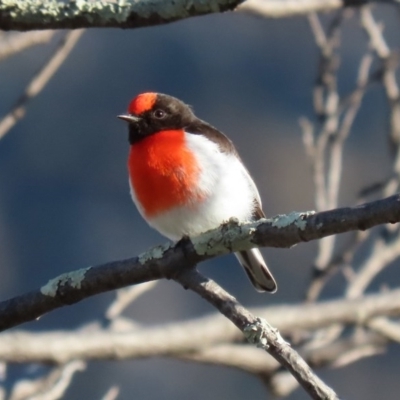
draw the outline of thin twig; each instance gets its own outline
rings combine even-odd
[[[358,249],[369,237],[372,231],[359,231],[354,234],[339,254],[331,259],[331,261],[324,270],[316,276],[314,276],[307,290],[306,299],[308,302],[316,301],[324,287],[330,278],[340,271],[346,274],[353,270],[351,266],[354,258]]]
[[[116,400],[118,397],[120,391],[118,386],[112,386],[106,393],[102,398],[102,400]]]
[[[18,53],[26,49],[34,46],[40,44],[47,43],[51,40],[55,33],[54,31],[36,31],[38,32],[22,33],[16,33],[5,35],[0,38],[0,61],[5,59]]]
[[[395,155],[394,170],[399,177],[400,175],[400,100],[400,91],[396,76],[396,69],[398,68],[400,55],[390,50],[382,33],[382,27],[375,20],[370,7],[363,7],[361,14],[361,20],[362,26],[370,41],[370,45],[373,50],[382,63],[382,68],[381,79],[386,95],[390,109],[390,133],[389,137],[393,148],[392,150]]]
[[[314,349],[299,349],[300,353],[313,368],[339,368],[367,357],[382,353],[387,345],[388,340],[377,334],[365,334],[363,335],[352,335],[347,338],[341,338],[333,342]],[[275,395],[283,397],[288,395],[298,387],[298,382],[294,380],[293,376],[286,371],[278,370],[271,378],[268,382],[268,386]]]
[[[349,285],[346,291],[346,296],[349,298],[355,298],[362,295],[362,294],[377,275],[386,267],[400,256],[400,234],[392,240],[384,240],[381,236],[377,238],[371,246],[369,255],[361,265],[353,279],[349,283]]]
[[[40,93],[40,92],[63,63],[83,33],[83,30],[68,32],[60,42],[56,50],[50,58],[33,78],[26,88],[24,92],[16,102],[7,115],[4,116],[0,121],[0,139],[2,139],[11,128],[21,119],[25,116],[27,103],[33,98]]]
[[[124,310],[127,307],[135,300],[140,296],[153,288],[157,283],[157,281],[150,281],[152,282],[147,282],[140,285],[121,289],[116,292],[116,298],[109,306],[106,311],[106,318],[110,319],[114,319],[118,317]]]
[[[83,361],[75,360],[69,362],[66,364],[50,371],[50,372],[47,376],[32,380],[20,380],[14,387],[10,396],[9,400],[55,400],[61,398],[68,387],[75,373],[85,369],[86,365]]]
[[[310,127],[302,126],[303,136],[306,152],[313,168],[313,176],[315,188],[315,202],[318,209],[328,209],[337,207],[338,203],[340,183],[342,174],[343,154],[344,144],[349,134],[367,88],[373,80],[370,76],[370,70],[373,59],[371,53],[367,53],[361,60],[359,68],[356,89],[341,101],[337,88],[337,71],[339,63],[336,51],[339,44],[339,31],[342,19],[347,15],[341,12],[332,20],[326,34],[316,14],[310,15],[309,22],[317,45],[320,50],[320,64],[319,73],[314,91],[314,103],[315,113],[321,124],[321,128],[315,141],[314,150],[310,150],[311,140],[306,138],[310,136]],[[334,260],[335,236],[319,241],[318,246],[318,252],[314,264],[314,275],[306,296],[308,301],[315,300],[332,275],[333,267],[338,267],[345,258],[349,259],[348,250],[345,257],[337,256]],[[342,112],[344,116],[340,119]]]
[[[339,95],[337,89],[337,80],[336,76],[339,65],[339,57],[337,53],[337,49],[340,43],[340,32],[342,22],[346,14],[340,11],[331,21],[326,34],[317,15],[313,13],[309,15],[309,22],[316,44],[320,51],[319,70],[313,94],[314,108],[317,119],[321,126],[319,134],[314,134],[314,149],[312,153],[306,146],[307,155],[312,154],[311,162],[315,192],[315,201],[316,209],[320,211],[337,207],[337,198],[338,188],[331,185],[340,183],[340,173],[335,175],[336,179],[332,180],[332,145],[336,140],[336,135],[339,123],[338,109],[339,105]],[[335,243],[335,237],[329,237],[318,242],[318,252],[314,264],[314,269],[319,273],[325,270],[331,259]],[[326,166],[328,158],[328,170]]]
[[[357,88],[351,97],[351,101],[346,110],[342,121],[332,144],[330,151],[330,159],[328,181],[327,187],[329,192],[327,194],[329,207],[336,207],[338,203],[339,190],[342,171],[343,159],[342,161],[344,143],[349,135],[356,116],[359,110],[365,91],[369,77],[369,72],[372,64],[373,58],[371,54],[367,53],[362,59],[360,63],[357,81]]]
[[[368,322],[367,326],[372,330],[378,333],[389,340],[400,343],[400,327],[399,323],[394,322],[385,317],[377,317]]]

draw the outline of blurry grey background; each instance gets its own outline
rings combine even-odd
[[[50,83],[29,106],[27,115],[0,143],[0,297],[5,299],[38,287],[60,273],[109,261],[131,257],[165,240],[141,219],[130,199],[127,178],[126,161],[128,150],[127,127],[115,117],[125,110],[130,99],[142,91],[155,91],[171,94],[192,105],[197,115],[229,135],[257,182],[267,215],[313,209],[313,187],[297,120],[303,115],[313,118],[312,88],[317,72],[317,50],[306,18],[272,20],[231,13],[191,19],[163,26],[132,30],[98,29],[88,30]],[[267,396],[260,380],[232,370],[159,359],[128,362],[91,362],[87,371],[76,376],[65,398],[72,399],[99,399],[113,383],[121,386],[120,399],[261,399]],[[301,301],[308,281],[315,248],[314,242],[286,250],[267,249],[264,253],[279,283],[277,295],[262,295],[254,291],[233,256],[221,258],[200,266],[201,271],[215,279],[247,306]],[[386,101],[381,89],[372,88],[366,97],[345,152],[341,205],[353,205],[358,189],[387,176],[389,165],[386,144]],[[317,372],[344,398],[371,400],[378,398],[399,399],[399,349],[392,345],[390,354],[359,362],[344,369]],[[154,324],[184,319],[214,311],[209,305],[173,282],[161,282],[158,286],[135,302],[126,314],[140,322]],[[54,40],[52,45],[35,47],[0,64],[0,115],[5,114],[54,47]],[[114,293],[108,293],[54,312],[22,327],[30,330],[71,329],[101,317]],[[345,23],[339,86],[343,93],[353,88],[359,61],[368,44],[354,17]],[[398,17],[391,8],[381,7],[374,14],[385,22],[387,39],[391,46],[400,46],[400,26]],[[324,298],[342,294],[341,282],[338,278]],[[399,275],[392,267],[381,281],[398,280]],[[10,377],[29,372],[26,367],[14,366]],[[296,390],[289,399],[307,399],[302,390]]]

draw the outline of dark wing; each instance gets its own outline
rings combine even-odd
[[[192,134],[202,135],[211,141],[217,144],[222,152],[235,155],[241,163],[243,167],[243,172],[247,179],[254,194],[254,199],[255,207],[253,215],[254,221],[266,217],[261,208],[262,206],[261,199],[257,188],[247,169],[244,165],[232,141],[224,134],[206,122],[196,118],[185,127],[185,131]]]
[[[196,118],[195,120],[185,127],[185,131],[192,134],[202,135],[211,141],[217,144],[222,152],[227,153],[232,153],[238,157],[239,157],[237,152],[233,144],[229,138],[221,132],[206,122]]]

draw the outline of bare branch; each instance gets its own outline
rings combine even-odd
[[[396,58],[387,45],[382,33],[383,27],[375,22],[369,6],[361,7],[361,23],[370,40],[370,51],[362,58],[359,69],[356,88],[350,95],[342,99],[335,109],[331,109],[336,114],[329,114],[324,107],[329,98],[329,90],[335,90],[336,72],[334,68],[328,68],[329,62],[320,64],[327,69],[327,78],[319,80],[325,84],[326,99],[324,104],[323,90],[318,90],[320,102],[315,105],[317,117],[321,115],[325,121],[318,139],[329,133],[329,116],[336,124],[335,130],[331,131],[329,143],[326,139],[319,154],[317,150],[313,163],[322,160],[320,170],[326,175],[326,180],[319,179],[325,184],[325,193],[321,190],[322,184],[315,178],[317,193],[322,193],[325,197],[326,204],[331,208],[337,206],[337,202],[341,175],[343,146],[345,140],[349,134],[367,88],[374,82],[382,82],[390,105],[392,118],[391,131],[392,143],[397,147],[393,175],[382,188],[385,195],[394,194],[398,189],[398,176],[400,172],[400,151],[398,146],[400,134],[397,134],[393,120],[395,114],[396,102],[400,104],[395,72],[397,65]],[[315,264],[315,275],[307,294],[309,300],[315,300],[327,280],[332,272],[332,268],[341,265],[343,271],[349,282],[345,296],[352,297],[361,296],[363,292],[381,270],[399,256],[394,248],[398,240],[394,234],[384,234],[390,229],[382,229],[381,234],[373,237],[371,243],[369,256],[361,262],[361,266],[357,269],[352,264],[357,250],[369,235],[363,235],[352,241],[346,249],[334,259],[333,254],[334,238],[329,241],[324,240],[319,242],[319,252]],[[322,59],[332,54],[331,34],[325,33],[316,16],[314,21],[310,19],[317,45],[321,49]],[[313,339],[312,344],[321,339],[326,343],[333,341],[341,334],[343,327],[339,324],[322,332],[318,339]],[[366,348],[361,352],[345,355],[343,359],[336,361],[339,366],[347,362],[351,362],[358,357],[370,354],[380,350],[373,348]],[[370,71],[373,60],[373,52],[381,61],[381,67],[371,75]],[[328,159],[326,170],[323,164]],[[307,155],[310,151],[306,146]],[[320,71],[321,78],[325,76]]]
[[[248,13],[268,18],[284,18],[303,15],[306,15],[313,12],[325,12],[334,11],[344,7],[356,6],[358,4],[370,3],[374,2],[379,3],[386,3],[395,5],[399,5],[397,0],[385,0],[377,1],[365,0],[361,2],[357,2],[349,0],[249,0],[238,7],[238,10]]]
[[[271,0],[249,0],[238,7],[238,10],[244,12],[269,18],[276,18],[289,17],[301,15],[306,15],[313,12],[332,11],[340,8],[344,6],[344,0],[283,0],[279,1]]]
[[[267,377],[280,367],[279,363],[260,349],[250,346],[247,344],[220,344],[215,346],[203,348],[199,348],[198,350],[181,354],[177,353],[174,357],[184,360],[207,364],[234,368],[248,373],[258,375],[264,378]]]
[[[324,367],[337,368],[349,363],[357,361],[363,358],[382,353],[388,341],[380,335],[369,333],[365,333],[362,335],[352,335],[347,338],[343,338],[319,347],[310,349],[311,348],[300,349],[299,352],[313,368],[320,368]],[[268,386],[276,396],[286,396],[298,387],[298,383],[288,371],[280,370],[271,376]]]
[[[317,122],[320,126],[318,134],[314,132],[313,149],[310,149],[310,140],[306,140],[307,131],[303,128],[303,141],[311,163],[315,192],[314,199],[317,210],[320,211],[337,207],[340,180],[341,176],[341,156],[344,139],[342,141],[339,132],[340,123],[339,106],[340,98],[337,87],[337,72],[340,63],[337,50],[340,44],[341,24],[348,13],[341,10],[332,19],[326,33],[317,14],[312,12],[308,17],[309,22],[316,44],[319,49],[319,64],[317,77],[313,93],[314,108]],[[326,270],[331,261],[335,244],[335,237],[331,236],[318,242],[318,252],[314,264],[314,272],[316,277]],[[310,293],[307,298],[310,299]]]
[[[343,148],[344,142],[349,135],[350,131],[360,107],[369,79],[369,73],[373,60],[372,54],[367,53],[361,60],[357,80],[357,88],[353,93],[347,109],[344,114],[343,120],[339,128],[331,149],[328,182],[328,203],[329,207],[333,207],[337,206],[343,162]]]
[[[382,34],[382,28],[378,25],[374,19],[370,7],[363,7],[361,14],[361,21],[362,25],[369,36],[371,42],[371,46],[377,53],[379,57],[383,59],[387,58],[390,54],[390,50]]]
[[[331,277],[340,270],[347,276],[352,269],[351,265],[357,250],[360,246],[370,235],[370,231],[357,231],[342,250],[336,257],[332,258],[329,264],[327,264],[325,270],[314,276],[307,291],[307,301],[316,301],[324,286]],[[351,280],[349,276],[347,280]]]
[[[376,76],[370,76],[370,71],[373,60],[372,51],[368,52],[361,60],[359,68],[356,87],[351,94],[342,99],[337,89],[337,75],[339,64],[339,58],[337,50],[340,43],[340,29],[342,20],[349,14],[342,11],[333,18],[326,32],[315,12],[309,16],[309,23],[320,52],[319,70],[314,91],[314,106],[317,123],[320,127],[319,132],[314,134],[314,148],[310,152],[310,140],[306,140],[307,131],[303,123],[303,140],[307,154],[311,162],[315,189],[315,203],[318,210],[334,208],[338,206],[340,183],[342,175],[343,153],[345,142],[349,135],[365,93],[370,84],[376,80]],[[340,255],[334,259],[335,237],[329,237],[318,242],[318,252],[314,264],[314,275],[306,296],[308,301],[315,300],[332,274],[341,266],[345,266],[343,261],[353,254],[352,249],[347,249],[346,254]],[[346,263],[347,268],[351,267]]]
[[[239,330],[225,318],[215,313],[207,316],[150,327],[121,332],[117,332],[111,329],[97,329],[90,332],[84,331],[29,332],[21,331],[0,333],[0,358],[6,362],[20,363],[37,362],[62,364],[74,359],[97,360],[119,360],[158,356],[173,356],[197,353],[206,355],[206,349],[241,341],[243,337]],[[363,324],[367,325],[379,316],[400,316],[400,288],[386,293],[369,295],[356,299],[340,299],[310,304],[286,305],[252,308],[251,313],[266,319],[285,336],[291,336],[300,331],[312,331],[338,323],[350,326]],[[324,365],[314,358],[312,363],[319,366]],[[306,353],[302,349],[302,354],[308,354],[307,358],[311,357],[312,352]]]
[[[118,398],[119,392],[119,387],[117,386],[112,386],[106,393],[102,398],[102,400],[115,400]]]
[[[33,78],[20,97],[7,115],[0,120],[0,139],[21,119],[25,116],[26,108],[27,103],[41,91],[61,65],[74,47],[84,30],[79,30],[68,33],[61,41],[58,47],[54,53],[37,74]]]
[[[316,43],[320,50],[319,69],[313,95],[315,113],[317,117],[322,124],[321,131],[315,140],[313,155],[311,162],[313,173],[313,177],[315,188],[315,202],[318,212],[338,206],[329,196],[329,183],[326,178],[325,163],[326,152],[329,138],[336,132],[339,121],[339,116],[337,112],[339,103],[339,96],[337,91],[336,74],[339,64],[338,57],[336,51],[339,44],[340,30],[341,23],[343,19],[343,13],[339,13],[332,21],[326,35],[318,17],[314,12],[308,16],[310,26],[314,36]],[[319,258],[329,258],[330,252],[328,242],[324,240],[326,251],[322,252],[320,248]],[[305,150],[310,154],[309,148]],[[325,260],[318,263],[323,264]]]
[[[7,363],[2,361],[1,363],[0,361],[0,400],[5,400],[6,398],[6,391],[4,387],[6,382],[7,370]]]
[[[150,290],[156,285],[157,281],[150,281],[152,282],[147,282],[140,285],[121,289],[117,291],[116,295],[116,299],[111,303],[106,312],[106,317],[109,319],[114,319],[118,317],[123,311],[127,307],[136,299],[140,296],[146,292]]]
[[[299,124],[302,130],[303,135],[302,136],[304,146],[306,151],[306,155],[308,156],[310,163],[312,163],[315,156],[315,138],[314,127],[310,120],[304,117],[303,117],[299,119]]]
[[[383,199],[354,207],[344,208],[318,213],[294,213],[240,225],[233,221],[193,239],[185,238],[176,244],[172,243],[156,247],[136,258],[112,262],[67,273],[53,279],[40,289],[0,303],[0,330],[4,330],[22,323],[33,320],[54,309],[75,303],[93,295],[131,285],[164,278],[171,279],[182,270],[195,266],[199,262],[221,255],[236,251],[246,250],[255,247],[290,247],[298,243],[322,238],[327,236],[359,229],[364,230],[383,223],[395,223],[400,221],[400,195],[396,195]]]
[[[55,33],[54,31],[37,31],[39,32],[21,33],[17,33],[6,35],[0,39],[0,60],[3,60],[9,57],[26,49],[39,44],[48,43],[51,39]]]
[[[256,317],[247,310],[232,296],[212,280],[203,276],[196,269],[186,269],[173,278],[185,287],[195,292],[215,307],[242,331],[250,343],[262,348],[275,358],[280,364],[290,371],[306,392],[314,399],[334,400],[339,399],[333,390],[329,387],[315,375],[311,369],[295,350],[286,342],[282,338],[278,330],[270,325],[267,321]]]
[[[349,283],[349,285],[346,291],[346,295],[350,298],[354,298],[362,294],[377,275],[388,265],[399,257],[400,257],[400,235],[391,240],[387,241],[381,237],[377,238],[371,246],[369,255],[361,265],[357,273]]]
[[[24,380],[18,381],[13,390],[10,397],[10,400],[55,400],[61,398],[65,391],[68,387],[73,377],[76,372],[84,370],[86,366],[84,362],[78,360],[74,360],[51,371],[47,376],[32,380]]]
[[[337,358],[333,364],[332,362],[332,367],[337,368],[343,367],[350,364],[365,358],[383,354],[386,349],[382,346],[379,347],[372,344],[368,344],[358,348],[353,348],[349,350],[345,353],[339,353]]]
[[[381,335],[389,340],[400,343],[400,325],[397,323],[391,321],[387,318],[383,317],[377,317],[367,323],[368,327]]]
[[[364,7],[361,12],[361,22],[364,29],[369,38],[371,47],[382,63],[382,68],[381,79],[388,101],[390,109],[390,133],[389,137],[396,157],[394,164],[394,170],[397,175],[400,175],[400,91],[396,76],[396,70],[399,64],[399,54],[391,50],[387,44],[382,32],[382,26],[376,22],[372,13],[370,7]],[[396,191],[399,184],[391,186],[396,187]],[[390,183],[395,183],[392,179]]]

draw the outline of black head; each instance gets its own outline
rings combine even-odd
[[[132,100],[128,108],[128,114],[117,116],[129,123],[129,140],[130,144],[136,143],[145,137],[161,131],[176,129],[182,129],[193,123],[196,119],[190,107],[178,99],[168,95],[156,93],[145,93],[139,95]]]

